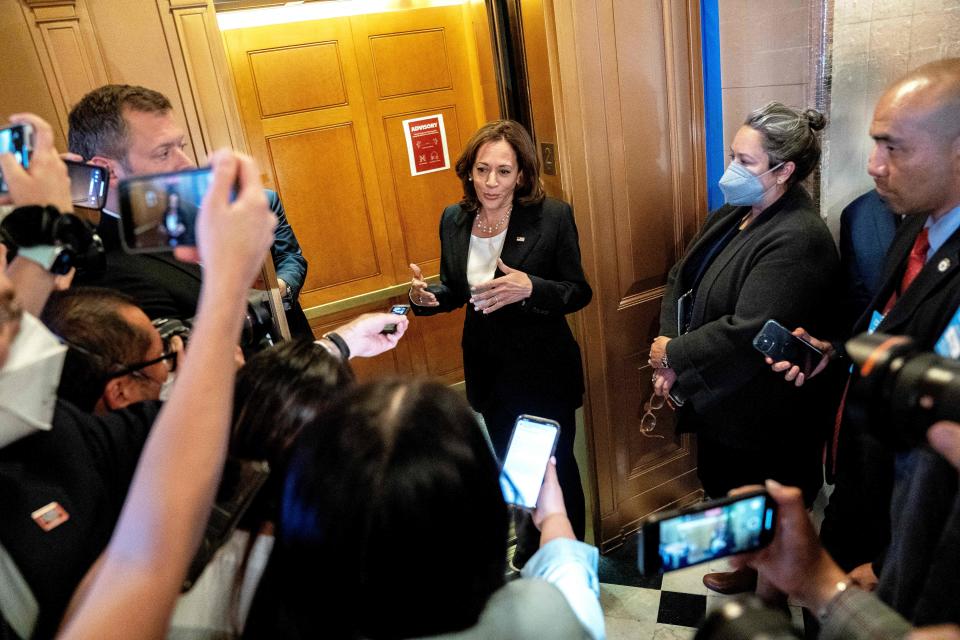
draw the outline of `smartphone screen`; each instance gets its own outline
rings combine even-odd
[[[32,126],[25,124],[20,124],[0,129],[0,153],[12,153],[19,164],[25,168],[29,167],[30,158],[32,150]],[[0,193],[8,192],[8,186],[0,171]]]
[[[560,428],[559,424],[552,420],[522,414],[516,421],[500,475],[501,488],[506,502],[530,509],[535,508],[549,460],[554,451]]]
[[[68,161],[66,163],[70,180],[71,190],[71,196],[73,204],[82,207],[94,209],[102,209],[105,204],[109,180],[106,168],[79,162]]]
[[[177,172],[136,177],[120,182],[119,189],[123,239],[128,252],[149,252],[168,251],[181,246],[196,246],[196,220],[202,200],[212,181],[212,170],[208,167]]]
[[[643,525],[639,562],[641,571],[648,574],[679,569],[693,565],[761,548],[772,540],[775,523],[775,504],[765,491],[762,491],[700,504],[690,508],[652,518]]]

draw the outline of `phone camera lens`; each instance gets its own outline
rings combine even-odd
[[[759,343],[761,350],[769,350],[773,345],[773,340],[768,336],[761,336]]]

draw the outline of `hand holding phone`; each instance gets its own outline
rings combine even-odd
[[[772,319],[767,321],[761,330],[754,339],[752,346],[775,362],[788,362],[798,367],[800,372],[806,377],[810,375],[822,360],[824,353],[805,340],[795,335],[778,322]]]
[[[51,205],[63,213],[71,213],[73,207],[70,195],[70,185],[64,163],[55,149],[53,131],[48,123],[35,114],[23,113],[11,117],[13,125],[0,130],[0,149],[10,153],[0,154],[0,172],[4,173],[2,180],[9,191],[9,200],[18,206],[39,205]],[[4,139],[9,143],[4,146]]]
[[[507,502],[524,509],[531,510],[536,508],[548,463],[554,452],[559,435],[560,425],[554,420],[528,415],[522,415],[517,418],[500,474],[501,489]]]
[[[408,305],[393,305],[390,310],[390,313],[397,315],[404,316],[409,312],[410,306]],[[387,323],[384,327],[381,333],[387,335],[396,333],[397,329],[397,323]]]
[[[708,561],[763,548],[773,539],[776,520],[776,503],[765,490],[761,490],[708,502],[650,517],[643,523],[638,560],[639,570],[646,575],[679,569]]]

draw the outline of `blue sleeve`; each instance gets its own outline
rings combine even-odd
[[[287,220],[282,202],[275,191],[264,189],[271,209],[277,217],[278,223],[275,232],[275,241],[271,248],[271,253],[277,276],[286,282],[291,293],[291,298],[296,298],[305,281],[307,270],[307,262],[302,253],[301,248],[292,228]]]
[[[593,640],[602,640],[605,636],[604,616],[599,601],[599,583],[597,571],[599,554],[596,547],[571,539],[559,538],[551,541],[536,552],[527,563],[521,572],[522,577],[542,579],[557,587],[564,596],[576,616]]]

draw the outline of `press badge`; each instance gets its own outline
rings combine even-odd
[[[950,321],[946,329],[934,346],[934,351],[940,356],[956,359],[960,356],[960,310],[959,308]]]

